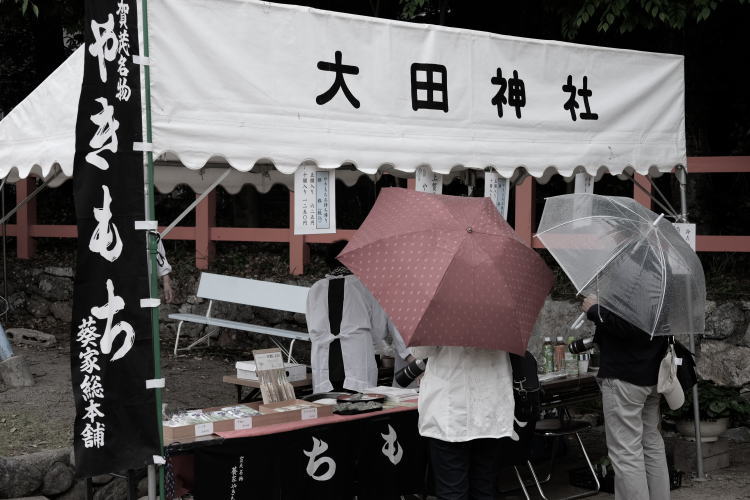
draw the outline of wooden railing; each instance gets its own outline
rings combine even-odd
[[[195,226],[177,226],[168,234],[167,239],[195,241],[195,266],[200,269],[207,269],[215,254],[215,241],[245,242],[277,242],[289,244],[289,270],[291,274],[302,274],[309,257],[307,243],[330,243],[337,240],[350,238],[355,230],[340,230],[335,234],[298,236],[293,233],[294,209],[294,192],[289,192],[289,226],[285,228],[216,227],[216,193],[212,192],[196,206]],[[29,259],[35,254],[35,238],[75,238],[78,232],[75,225],[45,225],[36,223],[36,204],[33,200],[17,210],[16,223],[7,225],[7,234],[16,238],[17,256],[22,259]],[[534,237],[536,180],[528,176],[523,182],[515,186],[515,230],[525,243],[536,248],[544,248]],[[729,157],[691,157],[688,161],[689,175],[705,173],[750,173],[750,156],[733,156]],[[698,235],[696,239],[696,250],[704,252],[750,252],[750,235],[734,236]],[[16,183],[16,196],[19,203],[34,189],[35,179],[26,179]],[[634,185],[633,197],[640,203],[651,208],[651,198]],[[649,190],[651,184],[642,176],[637,174],[637,181]],[[413,190],[413,178],[408,185]]]

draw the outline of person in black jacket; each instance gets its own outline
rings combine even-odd
[[[629,323],[599,304],[596,296],[589,296],[583,301],[582,309],[596,326],[594,340],[600,349],[600,366],[598,376],[601,389],[608,453],[615,472],[615,500],[645,499],[652,500],[665,500],[670,498],[669,478],[663,439],[658,427],[661,419],[660,406],[660,395],[656,388],[660,363],[666,352],[668,340],[663,336],[652,336]]]

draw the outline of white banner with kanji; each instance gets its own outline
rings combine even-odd
[[[412,173],[420,166],[429,166],[434,174],[446,174],[455,168],[492,168],[508,179],[519,166],[538,178],[558,171],[568,177],[581,166],[594,175],[601,168],[615,174],[630,166],[642,173],[671,170],[676,164],[685,164],[684,58],[679,56],[512,37],[481,32],[355,16],[295,6],[244,0],[162,0],[149,3],[149,21],[153,138],[155,153],[172,152],[189,168],[200,168],[212,158],[222,157],[237,169],[248,171],[260,160],[270,161],[283,173],[292,173],[308,161],[327,169],[349,164],[370,174],[385,166]]]

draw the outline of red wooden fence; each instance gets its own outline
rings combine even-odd
[[[355,230],[340,230],[335,234],[298,236],[293,233],[294,211],[294,192],[289,192],[290,215],[289,226],[285,228],[216,227],[216,195],[213,191],[196,208],[195,226],[177,226],[166,239],[195,240],[195,264],[198,269],[207,269],[215,253],[215,241],[247,242],[280,242],[289,244],[289,268],[291,274],[302,274],[309,255],[308,243],[330,243],[337,240],[350,238]],[[7,235],[16,237],[17,257],[24,259],[32,258],[35,250],[35,238],[52,237],[75,238],[77,234],[76,225],[44,225],[36,223],[36,202],[32,200],[17,211],[16,224],[7,224]],[[524,242],[536,248],[544,248],[539,241],[533,238],[535,217],[534,213],[536,184],[534,178],[528,177],[515,188],[515,229]],[[688,163],[689,175],[704,173],[750,173],[750,156],[734,156],[730,157],[690,157]],[[698,235],[696,239],[696,250],[706,252],[750,252],[750,235],[732,236]],[[16,184],[17,202],[22,201],[34,188],[35,179],[25,179]],[[651,199],[634,185],[633,196],[637,201],[650,208]],[[640,184],[650,190],[650,184],[643,176],[637,175]],[[414,180],[410,179],[407,186],[413,190]]]

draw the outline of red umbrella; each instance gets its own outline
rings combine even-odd
[[[427,194],[399,188],[382,189],[370,214],[339,256],[339,260],[355,273],[378,300],[400,331],[407,345],[470,346],[524,354],[537,316],[552,285],[553,274],[536,252],[522,243],[488,198],[472,198]]]

